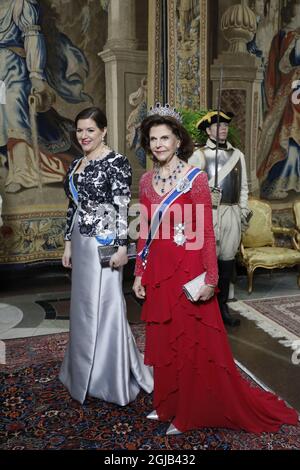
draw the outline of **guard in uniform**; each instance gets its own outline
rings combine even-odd
[[[216,238],[219,273],[219,289],[218,300],[223,320],[226,325],[235,326],[240,325],[240,320],[231,316],[227,303],[228,299],[230,282],[233,276],[235,267],[235,257],[239,247],[242,231],[247,227],[250,212],[248,206],[248,188],[245,159],[242,152],[230,144],[227,140],[229,124],[234,114],[221,111],[219,121],[219,145],[217,158],[218,178],[218,186],[221,190],[221,200],[218,208],[213,208],[214,229]],[[206,114],[197,124],[198,129],[205,131],[209,135],[205,146],[195,152],[189,159],[189,163],[199,167],[207,172],[210,187],[214,188],[215,176],[215,165],[217,130],[218,111],[213,111]]]

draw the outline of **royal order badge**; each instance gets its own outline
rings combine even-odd
[[[187,177],[183,177],[185,178],[180,179],[177,184],[176,186],[176,190],[183,193],[187,193],[192,187],[192,183]]]
[[[186,238],[184,234],[184,224],[181,223],[174,226],[175,235],[174,236],[174,241],[178,246],[182,246],[186,242]]]

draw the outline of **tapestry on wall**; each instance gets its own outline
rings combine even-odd
[[[196,110],[200,108],[206,108],[207,102],[207,78],[208,74],[207,63],[207,34],[208,12],[208,5],[206,1],[196,0],[177,0],[176,5],[176,20],[174,25],[176,33],[176,61],[175,66],[177,71],[176,84],[176,103],[178,107]]]
[[[170,101],[175,103],[178,108],[187,108],[195,110],[206,108],[207,104],[207,84],[209,72],[207,61],[208,4],[207,0],[171,0],[169,3],[169,37],[168,41],[169,45],[169,72],[170,76],[168,93]]]
[[[300,21],[300,0],[242,0],[238,6],[236,0],[218,0],[218,28],[212,42],[218,45],[218,60],[214,66],[221,63],[221,58],[226,59],[226,53],[236,54],[236,58],[231,58],[231,65],[239,66],[243,58],[244,50],[234,52],[228,31],[232,26],[229,12],[237,11],[235,7],[243,8],[248,7],[253,11],[256,28],[244,51],[249,54],[249,66],[256,75],[255,81],[248,80],[248,84],[254,87],[250,107],[247,101],[250,97],[249,90],[243,82],[241,73],[241,83],[229,72],[225,65],[224,76],[228,78],[222,93],[222,106],[229,111],[233,111],[240,133],[242,148],[246,155],[250,191],[257,196],[270,201],[273,208],[280,209],[291,208],[295,200],[299,199],[300,187],[300,84],[299,79],[300,51],[299,29]],[[251,31],[245,22],[243,30]],[[229,46],[224,42],[225,38],[230,44],[229,51],[225,49]],[[250,18],[249,12],[244,11],[245,17]],[[250,65],[254,56],[257,62]],[[225,24],[222,20],[224,13],[226,19]],[[214,93],[218,86],[214,84]],[[215,93],[213,102],[217,102]]]
[[[167,39],[163,40],[161,21],[163,10],[161,0],[152,0],[149,5],[149,21],[150,40],[149,44],[148,103],[152,104],[158,101],[163,101],[163,89],[165,84],[163,82],[167,80],[166,98],[171,105],[179,107],[190,107],[194,109],[207,107],[207,80],[208,76],[207,57],[208,6],[208,0],[169,0],[167,4],[167,12],[163,12],[167,18],[166,33]],[[167,78],[164,72],[161,54],[163,41],[167,49]]]
[[[299,28],[300,22],[300,0],[266,0],[249,2],[257,16],[257,30],[256,35],[249,46],[249,51],[261,58],[264,70],[264,78],[261,95],[261,105],[262,119],[258,144],[257,174],[259,179],[261,197],[270,200],[281,200],[288,203],[299,197],[300,189],[300,84],[299,80],[300,48]]]
[[[98,0],[51,0],[26,0],[20,1],[6,0],[1,2],[0,17],[0,81],[2,85],[0,111],[0,190],[3,200],[3,226],[0,233],[0,264],[25,263],[60,258],[62,253],[64,221],[67,203],[62,184],[67,169],[73,159],[81,153],[76,141],[73,126],[73,119],[80,110],[93,104],[105,107],[105,89],[104,66],[96,55],[105,44],[107,16]]]

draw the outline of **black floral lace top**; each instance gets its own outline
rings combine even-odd
[[[76,212],[78,209],[78,221],[80,233],[85,236],[97,236],[103,238],[113,235],[115,245],[127,245],[127,233],[128,207],[131,195],[130,191],[130,187],[132,180],[132,171],[128,159],[122,155],[112,151],[104,158],[90,161],[82,172],[76,176],[75,186],[78,192],[78,205],[74,198],[70,189],[70,177],[76,170],[80,164],[81,158],[74,160],[70,166],[65,179],[65,191],[70,200],[67,213],[67,217],[65,233],[65,240],[71,240],[72,231],[75,219]]]

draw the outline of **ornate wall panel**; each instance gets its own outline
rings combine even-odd
[[[253,104],[252,116],[253,142],[255,146],[257,146],[258,136],[259,115],[259,105],[260,107],[259,98],[259,94],[260,93],[256,92],[254,93]],[[250,168],[251,172],[255,172],[256,168],[255,162],[253,158],[252,157],[250,164]]]
[[[162,29],[161,14],[162,0],[154,0],[149,3],[149,40],[148,103],[151,104],[156,101],[162,100],[162,80],[167,80],[167,96],[169,103],[178,107],[186,107],[197,109],[206,107],[208,99],[207,93],[208,85],[207,50],[208,0],[167,0],[167,48],[168,52],[167,59],[168,64],[167,71],[167,78],[162,77]]]
[[[241,148],[243,149],[245,148],[246,130],[246,104],[247,94],[245,89],[223,89],[222,93],[221,104],[222,109],[233,112],[235,116],[234,120],[235,126],[238,129],[241,142]]]
[[[170,15],[170,25],[169,29],[170,43],[170,78],[169,82],[170,94],[170,101],[173,101],[179,107],[185,107],[193,109],[206,108],[208,99],[207,92],[208,71],[207,62],[207,41],[208,9],[207,0],[172,0],[169,5]]]
[[[161,82],[161,31],[160,22],[161,0],[151,0],[149,3],[149,12],[148,35],[149,39],[148,48],[148,103],[152,104],[161,99],[161,94],[160,90]]]
[[[54,260],[61,258],[64,245],[63,235],[65,224],[65,205],[51,208],[49,204],[45,206],[36,207],[34,213],[31,207],[25,207],[13,214],[5,216],[5,223],[0,233],[0,263],[6,264],[10,264],[34,262]]]

